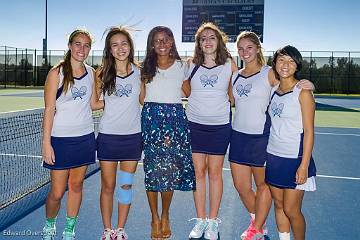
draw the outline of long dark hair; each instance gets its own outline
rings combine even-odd
[[[107,31],[105,42],[105,46],[103,52],[102,64],[99,75],[100,79],[102,79],[102,90],[104,95],[107,92],[109,96],[115,91],[116,74],[116,70],[115,59],[111,52],[111,45],[110,41],[113,36],[117,34],[121,34],[125,36],[130,46],[130,52],[128,57],[127,68],[131,64],[135,64],[134,55],[134,44],[130,34],[126,27],[119,26],[115,26],[105,30],[104,35]]]
[[[146,55],[144,60],[142,64],[141,75],[141,81],[147,83],[151,82],[156,73],[157,69],[157,55],[154,49],[154,37],[157,33],[162,32],[164,33],[173,40],[173,44],[171,49],[170,52],[170,56],[171,58],[180,60],[181,59],[176,48],[174,36],[172,32],[168,27],[162,26],[159,26],[155,27],[149,32],[147,42]]]
[[[195,49],[193,57],[193,63],[197,65],[200,65],[204,63],[204,54],[201,48],[200,42],[201,38],[201,35],[203,31],[209,29],[214,31],[217,39],[218,39],[218,45],[216,50],[216,54],[215,63],[218,65],[224,65],[228,58],[231,58],[231,55],[229,51],[226,46],[228,39],[227,35],[217,27],[214,23],[210,22],[206,22],[201,25],[198,29],[195,35]]]
[[[73,86],[74,82],[74,80],[71,63],[71,51],[72,50],[68,49],[64,56],[64,59],[54,67],[58,69],[59,73],[62,67],[63,79],[63,86],[62,93],[64,93],[64,94],[68,91],[69,87]],[[70,44],[73,42],[74,38],[80,34],[86,35],[90,40],[90,44],[92,44],[92,39],[91,35],[87,30],[81,29],[75,29],[70,35],[68,40],[68,44]]]

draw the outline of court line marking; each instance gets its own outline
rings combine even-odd
[[[348,180],[359,180],[360,182],[360,178],[352,177],[335,176],[328,175],[316,175],[316,177],[327,178],[343,179]],[[223,168],[224,171],[231,171],[231,169],[229,168]]]
[[[360,181],[360,178],[354,177],[335,176],[332,175],[317,175],[317,177],[324,178],[342,179],[347,180],[353,180]],[[41,156],[34,155],[16,154],[12,154],[0,153],[0,156],[20,157],[37,158],[41,159],[43,157]],[[223,171],[231,171],[231,169],[229,168],[225,168],[224,166]],[[138,165],[143,165],[143,163],[141,162],[139,162]]]
[[[326,135],[341,136],[351,136],[360,137],[360,134],[355,134],[343,133],[339,133],[323,132],[315,132],[315,134],[320,135]]]
[[[40,158],[41,160],[42,156],[33,155],[19,154],[14,154],[0,153],[0,156],[4,156],[15,157],[20,157],[35,158]]]
[[[44,109],[44,107],[40,107],[38,108],[33,108],[20,110],[8,111],[4,112],[0,112],[0,116],[1,114],[16,113],[20,113],[30,111],[34,111],[40,109]]]

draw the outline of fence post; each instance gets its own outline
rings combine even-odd
[[[312,59],[312,51],[310,51],[310,61],[309,76],[310,80],[312,80],[312,70],[313,66]]]
[[[18,69],[17,65],[18,63],[17,59],[18,51],[17,53],[18,48],[15,48],[15,62],[14,69],[15,67],[14,71],[15,69],[14,73],[15,71],[15,76],[14,80],[15,86],[16,88],[17,76],[17,67]],[[21,68],[20,71],[21,73]],[[21,77],[21,74],[20,75]]]
[[[5,84],[4,88],[8,87],[7,86],[7,46],[5,46],[5,52],[4,57],[5,55],[4,64],[5,62],[4,66]]]
[[[27,86],[28,82],[28,73],[27,75],[28,71],[28,60],[27,51],[27,47],[25,50],[25,67],[24,65],[25,69],[25,87]]]
[[[331,93],[334,93],[335,86],[334,85],[334,65],[333,50],[331,53]]]
[[[350,76],[351,72],[350,74],[351,70],[351,59],[350,52],[349,50],[349,54],[348,57],[349,55],[348,66],[348,72],[347,87],[347,94],[350,94]]]
[[[34,50],[34,59],[33,70],[33,74],[34,86],[37,86],[38,85],[37,70],[37,54],[36,56],[37,52],[35,48]]]

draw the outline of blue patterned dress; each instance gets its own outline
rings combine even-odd
[[[176,190],[187,191],[195,190],[195,177],[192,159],[190,141],[190,132],[188,128],[188,122],[182,104],[175,103],[173,104],[163,103],[145,102],[142,112],[142,132],[144,148],[144,155],[145,187],[147,191],[153,191],[160,192]]]

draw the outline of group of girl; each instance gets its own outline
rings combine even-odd
[[[304,192],[315,190],[315,166],[311,156],[314,130],[314,100],[311,92],[313,85],[307,80],[299,82],[297,74],[301,69],[301,56],[295,47],[287,46],[274,53],[273,68],[266,66],[259,39],[253,32],[242,32],[237,39],[238,54],[246,66],[239,71],[226,46],[227,36],[213,23],[203,23],[195,34],[195,49],[193,58],[185,62],[179,56],[172,31],[164,26],[155,27],[149,32],[145,59],[140,67],[134,60],[134,44],[128,30],[122,27],[112,27],[107,32],[101,67],[95,71],[85,63],[91,47],[92,38],[86,30],[76,30],[69,37],[68,50],[63,61],[50,70],[45,85],[45,100],[43,144],[43,166],[51,170],[51,188],[46,201],[46,221],[43,231],[43,239],[54,239],[56,234],[56,219],[62,198],[68,185],[67,215],[63,239],[75,239],[75,227],[82,197],[82,188],[87,165],[94,163],[96,149],[101,169],[101,183],[100,206],[104,229],[101,240],[115,239],[120,240],[129,239],[124,228],[132,200],[134,175],[143,150],[144,154],[145,189],[151,213],[151,239],[167,239],[172,235],[169,212],[174,190],[193,191],[196,211],[195,224],[189,235],[189,239],[219,239],[219,221],[218,214],[223,192],[222,169],[225,155],[230,142],[229,160],[235,187],[250,216],[250,225],[241,235],[241,239],[262,239],[267,231],[265,223],[273,197],[275,204],[275,213],[280,239],[290,239],[290,227],[295,239],[305,239],[305,221],[300,209]],[[92,110],[103,109],[98,135],[95,141]],[[114,229],[111,223],[114,196],[118,203],[118,223]],[[206,174],[209,180],[209,213],[206,212]],[[189,98],[185,112],[181,99],[184,95]],[[160,214],[158,208],[159,192],[162,205]],[[231,107],[235,103],[235,114],[233,122]],[[256,185],[256,193],[252,189],[252,175]]]

